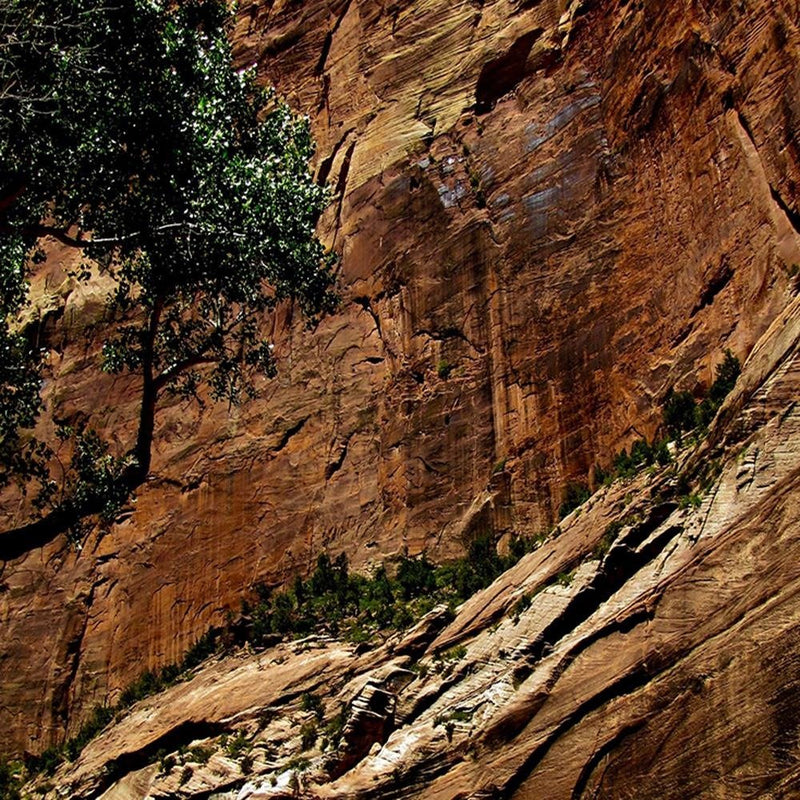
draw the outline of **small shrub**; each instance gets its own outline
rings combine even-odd
[[[507,463],[507,459],[503,458],[494,463],[491,474],[494,475],[504,472]]]
[[[295,756],[288,761],[283,771],[291,770],[295,772],[303,772],[308,770],[310,766],[310,762],[308,758],[300,756]]]
[[[188,750],[188,758],[192,761],[199,764],[206,764],[214,753],[214,749],[208,746],[196,745]]]
[[[20,790],[24,782],[24,770],[22,765],[16,762],[7,761],[5,757],[0,757],[0,798],[7,800],[20,800],[21,797]]]
[[[509,567],[513,565],[528,553],[536,549],[537,543],[537,538],[519,536],[515,532],[511,537],[509,544],[509,553],[511,560]]]
[[[684,391],[676,393],[671,388],[664,402],[663,409],[663,421],[666,429],[673,437],[680,438],[684,432],[694,429],[696,422],[696,404],[694,398],[690,392]]]
[[[159,772],[163,775],[169,774],[176,765],[176,759],[174,755],[162,753],[159,758]]]
[[[454,368],[450,363],[443,359],[438,362],[436,369],[437,374],[440,379],[446,380],[451,374]]]
[[[426,663],[420,662],[416,662],[410,665],[409,669],[417,675],[423,680],[428,674],[429,670],[429,665]]]
[[[467,654],[467,648],[462,645],[458,645],[444,652],[440,655],[440,659],[445,662],[452,662],[464,659]]]
[[[716,404],[721,405],[724,400],[734,387],[741,372],[741,365],[738,359],[730,349],[725,349],[723,361],[716,368],[716,378],[709,391],[709,398]]]
[[[233,760],[237,760],[251,749],[251,744],[243,733],[239,732],[235,736],[229,737],[225,745],[226,754]]]
[[[217,652],[217,632],[212,629],[210,629],[197,640],[189,649],[184,656],[179,667],[181,672],[186,672],[198,666],[204,661]]]
[[[586,483],[574,482],[567,485],[564,498],[559,511],[559,516],[562,519],[585,502],[592,495]]]
[[[344,636],[345,640],[355,644],[359,644],[369,642],[372,638],[372,633],[364,628],[356,622],[353,622],[346,631]]]
[[[250,753],[245,753],[239,760],[239,765],[240,769],[243,774],[248,774],[252,771],[254,763],[254,759]]]
[[[399,603],[396,608],[395,613],[392,619],[392,626],[399,630],[403,630],[409,627],[414,623],[415,619],[408,606]]]
[[[558,574],[556,580],[558,584],[564,587],[569,587],[573,583],[574,577],[574,572],[570,572],[566,573],[563,572]]]
[[[424,553],[420,557],[416,558],[403,557],[398,566],[396,577],[396,581],[400,585],[404,599],[409,600],[435,589],[434,567],[428,560]]]
[[[344,707],[339,713],[333,716],[329,722],[325,725],[324,732],[326,737],[334,748],[339,746],[347,720],[347,711]]]
[[[604,557],[608,552],[624,526],[623,520],[618,520],[611,523],[607,526],[601,539],[595,546],[592,552],[594,557],[600,559]]]
[[[309,721],[302,724],[300,729],[301,743],[301,749],[304,751],[311,749],[317,741],[318,733],[317,723],[314,721]]]
[[[613,480],[615,476],[613,471],[604,469],[601,465],[596,464],[593,469],[593,479],[595,487],[605,486],[609,485]]]
[[[513,618],[515,623],[519,621],[520,616],[532,605],[532,597],[526,593],[521,596],[513,606],[511,610],[511,615]]]
[[[691,509],[700,507],[702,504],[702,497],[697,493],[691,493],[680,496],[679,500],[679,509]]]
[[[301,709],[306,712],[313,712],[317,720],[321,721],[324,715],[324,711],[321,699],[317,694],[306,692],[301,696]]]

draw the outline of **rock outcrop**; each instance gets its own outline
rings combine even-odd
[[[190,680],[145,701],[91,742],[73,764],[61,768],[52,780],[71,797],[137,798],[152,797],[289,798],[402,798],[791,797],[800,791],[797,686],[800,604],[800,411],[796,402],[800,362],[800,297],[762,338],[705,443],[681,453],[676,464],[604,489],[562,523],[560,531],[462,607],[443,631],[436,610],[415,629],[365,653],[340,643],[311,640],[211,661]],[[338,748],[315,736],[302,742],[303,723],[315,717],[298,699],[306,692],[316,693],[324,722],[345,712],[344,736]],[[699,507],[676,496],[680,479],[695,490],[705,487]],[[230,736],[246,740],[247,761],[231,757]],[[429,642],[420,656],[405,655],[422,640]],[[618,536],[600,548],[612,521]]]
[[[468,657],[448,675],[417,680],[404,690],[431,703],[397,699],[409,715],[380,748],[319,792],[327,796],[385,796],[412,789],[433,797],[478,792],[554,797],[586,793],[670,797],[704,792],[720,774],[779,795],[796,743],[779,720],[792,704],[791,684],[776,683],[765,663],[787,676],[791,667],[796,473],[794,328],[800,244],[797,2],[614,2],[607,0],[473,3],[279,0],[242,6],[235,34],[239,56],[310,114],[319,143],[316,170],[335,192],[321,232],[341,258],[342,311],[309,332],[288,308],[269,321],[281,369],[256,402],[234,409],[166,404],[159,409],[151,477],[122,521],[75,551],[61,537],[6,560],[0,576],[0,723],[8,751],[39,750],[75,731],[93,703],[110,700],[143,669],[173,662],[258,581],[276,584],[309,567],[319,551],[346,552],[356,568],[401,552],[453,556],[475,532],[532,532],[549,527],[569,481],[586,480],[622,446],[655,430],[667,389],[708,386],[724,346],[749,359],[745,394],[722,411],[725,448],[739,447],[731,431],[753,443],[737,465],[731,460],[699,513],[652,504],[647,494],[603,563],[581,562],[570,586],[547,586],[515,625],[502,616],[518,592],[534,591],[587,555],[634,488],[613,489],[549,544],[464,608],[434,647],[467,640]],[[136,379],[97,375],[105,287],[72,285],[58,252],[33,285],[51,361],[45,396],[49,417],[70,420],[84,415],[123,451],[134,436],[138,399]],[[185,699],[151,707],[153,728],[119,728],[90,747],[69,778],[79,788],[104,764],[123,764],[107,774],[141,788],[158,777],[144,757],[182,723],[227,726],[245,708],[262,706],[269,677],[217,707],[197,692],[198,679],[175,690]],[[320,658],[343,675],[363,662],[333,645]],[[8,496],[0,509],[4,529],[25,519],[26,508]],[[674,733],[687,727],[705,737],[693,747]],[[473,716],[431,725],[450,708]],[[201,792],[199,768],[184,787]],[[366,670],[390,654],[362,658]]]

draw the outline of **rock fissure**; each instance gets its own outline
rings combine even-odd
[[[326,35],[323,44],[319,59],[315,67],[315,74],[319,76],[325,72],[326,64],[334,38],[349,10],[352,0],[345,0],[342,11],[338,15],[334,24],[330,31]]]
[[[284,431],[277,443],[271,449],[270,453],[273,457],[284,450],[295,436],[301,432],[310,418],[307,416],[302,418],[296,423],[292,425]]]

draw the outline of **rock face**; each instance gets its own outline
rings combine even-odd
[[[796,797],[800,789],[797,685],[800,603],[800,413],[796,402],[800,363],[800,298],[796,299],[752,352],[736,391],[723,408],[707,440],[672,466],[602,490],[563,522],[560,531],[464,606],[442,631],[437,610],[411,631],[365,653],[335,642],[309,640],[209,662],[190,680],[142,702],[88,745],[79,758],[53,777],[63,796],[118,798],[170,797],[269,798],[554,798]],[[300,733],[314,715],[298,701],[304,691],[317,694],[323,725],[344,710],[344,734],[338,747],[301,741]],[[705,491],[699,508],[677,501],[676,474]],[[245,737],[249,761],[235,760],[223,735]],[[619,534],[608,549],[597,550],[612,520]],[[159,748],[174,752],[174,763],[154,756]],[[517,603],[522,594],[532,599],[525,608]]]
[[[743,358],[760,342],[746,374],[763,397],[729,413],[769,437],[729,471],[697,531],[674,508],[653,528],[633,528],[628,548],[642,576],[623,573],[604,589],[591,566],[580,567],[573,586],[550,588],[513,629],[489,635],[487,619],[503,612],[514,586],[497,587],[467,606],[439,643],[470,636],[492,671],[481,678],[496,701],[477,715],[481,732],[474,761],[459,745],[462,721],[449,737],[422,715],[420,739],[395,731],[380,751],[324,790],[344,797],[386,791],[384,751],[419,778],[426,797],[451,796],[465,787],[537,797],[599,791],[606,796],[683,796],[680,781],[702,793],[719,773],[747,782],[773,779],[796,743],[777,721],[792,703],[791,686],[779,689],[762,663],[792,663],[792,533],[797,449],[775,409],[797,390],[795,361],[773,362],[789,324],[800,256],[798,2],[492,2],[276,1],[242,6],[235,34],[239,56],[310,114],[319,143],[316,170],[336,190],[321,233],[341,256],[342,311],[308,332],[288,309],[270,323],[282,369],[256,402],[233,410],[164,404],[159,410],[152,476],[125,519],[75,552],[60,538],[4,563],[0,599],[0,722],[8,751],[39,750],[77,728],[90,705],[111,699],[145,668],[173,662],[257,581],[277,583],[308,567],[321,550],[346,551],[355,567],[404,551],[452,556],[474,532],[536,531],[549,525],[568,481],[582,480],[630,440],[654,432],[666,390],[707,385],[725,346]],[[52,367],[45,394],[49,414],[67,420],[83,414],[123,451],[131,442],[138,409],[136,379],[97,377],[96,358],[103,337],[102,286],[74,287],[56,257],[34,284]],[[568,569],[603,531],[585,517],[549,550]],[[509,580],[534,587],[557,562],[530,557]],[[705,760],[680,737],[680,719],[708,735]],[[582,620],[571,594],[583,585],[600,603]],[[8,496],[0,511],[4,528],[23,520],[25,509]],[[651,792],[642,790],[645,772],[627,767],[654,762]],[[527,662],[533,671],[515,692],[513,670]],[[730,698],[744,692],[751,699],[732,713]],[[603,501],[595,515],[615,516]]]

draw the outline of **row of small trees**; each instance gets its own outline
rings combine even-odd
[[[629,449],[623,449],[613,457],[611,465],[605,468],[597,464],[593,471],[593,482],[596,487],[609,484],[618,478],[630,478],[642,469],[653,465],[666,466],[672,458],[668,446],[669,441],[681,442],[684,437],[704,434],[727,396],[733,388],[741,372],[741,365],[738,358],[727,348],[721,363],[717,365],[714,379],[706,395],[698,401],[690,391],[676,392],[671,388],[663,403],[661,433],[651,441],[643,438],[635,441]],[[592,496],[587,483],[577,483],[567,484],[559,513],[561,519]]]
[[[49,748],[39,756],[28,758],[26,774],[51,773],[65,760],[74,760],[86,745],[112,720],[140,700],[157,693],[190,676],[192,670],[210,656],[247,644],[260,648],[284,639],[302,637],[312,634],[340,636],[357,643],[369,641],[378,634],[408,628],[437,604],[444,603],[452,608],[487,586],[535,546],[534,539],[514,537],[508,556],[499,556],[492,537],[484,535],[473,540],[467,556],[446,565],[434,565],[424,554],[415,558],[404,556],[397,562],[393,578],[382,565],[369,576],[350,572],[346,555],[341,554],[332,560],[326,552],[318,556],[315,569],[309,578],[296,577],[289,589],[273,591],[263,584],[256,586],[253,599],[243,601],[241,614],[236,619],[231,614],[225,626],[210,629],[190,648],[179,662],[144,672],[121,693],[115,704],[95,706],[84,725],[61,745]],[[0,787],[4,773],[0,768]]]
[[[534,546],[532,540],[516,536],[507,556],[499,556],[493,537],[486,534],[474,539],[469,546],[467,555],[448,564],[434,565],[424,554],[416,558],[402,557],[392,578],[382,565],[370,576],[349,572],[346,554],[341,554],[332,562],[327,554],[320,554],[313,574],[306,581],[297,575],[291,588],[274,592],[262,585],[257,588],[258,600],[243,605],[244,625],[242,638],[258,645],[269,641],[272,636],[305,635],[314,632],[341,635],[355,641],[365,641],[380,630],[406,628],[440,602],[453,607],[487,586]]]

